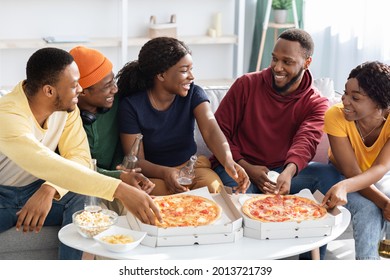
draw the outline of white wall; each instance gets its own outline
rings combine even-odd
[[[53,35],[58,36],[85,35],[89,37],[119,37],[121,32],[120,25],[121,21],[120,14],[120,6],[121,1],[117,0],[37,0],[33,1],[27,0],[0,0],[0,41],[6,39],[35,39]],[[0,49],[0,86],[8,86],[13,85],[25,77],[25,66],[29,57],[37,48],[27,48],[25,49]],[[116,64],[120,55],[120,50],[112,48],[103,48],[101,49]]]
[[[15,39],[35,39],[50,36],[85,36],[91,38],[107,37],[120,38],[121,34],[121,9],[122,1],[115,0],[0,0],[0,40]],[[235,10],[235,0],[129,0],[128,15],[128,37],[146,37],[150,16],[155,14],[158,22],[167,22],[172,14],[177,14],[177,30],[178,36],[191,36],[204,35],[213,22],[213,15],[218,12],[222,12],[222,28],[224,34],[233,34],[235,30],[234,22]],[[194,69],[197,79],[231,79],[234,65],[234,45],[189,45],[193,52]],[[8,87],[12,86],[25,77],[25,65],[29,57],[37,48],[0,49],[0,87]],[[256,0],[246,0],[245,20],[249,19],[249,28],[245,30],[244,72],[247,70],[253,33],[253,22],[254,8]],[[96,47],[112,60],[115,73],[123,66],[120,47]],[[127,60],[133,60],[137,58],[140,47],[128,47]],[[74,45],[63,48],[68,50]]]

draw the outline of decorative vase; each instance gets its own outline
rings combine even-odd
[[[276,9],[278,10],[274,10],[274,19],[275,23],[279,23],[281,24],[286,23],[287,20],[288,10],[284,10]]]

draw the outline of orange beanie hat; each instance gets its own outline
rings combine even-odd
[[[82,46],[78,46],[69,51],[79,68],[80,76],[79,83],[82,88],[87,88],[97,83],[101,80],[111,72],[113,67],[112,63],[100,52],[94,49],[89,48]]]

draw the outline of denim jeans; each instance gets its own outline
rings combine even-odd
[[[16,213],[25,205],[27,201],[40,187],[43,182],[42,179],[23,187],[13,187],[0,185],[0,233],[16,225],[17,219]],[[53,200],[51,208],[44,222],[44,226],[52,226],[59,225],[64,226],[72,222],[72,214],[75,212],[84,208],[85,196],[69,192],[59,201]],[[59,259],[81,259],[82,255],[82,251],[76,250],[61,243],[59,247]],[[26,234],[36,234],[30,232]]]
[[[305,188],[309,189],[313,193],[317,190],[321,191],[324,195],[333,185],[341,180],[341,175],[333,165],[315,162],[310,162],[308,166],[299,172],[298,175],[292,178],[290,192],[291,194],[295,194]],[[225,186],[233,187],[238,184],[227,174],[222,165],[218,165],[214,170],[220,177]],[[249,189],[248,187],[247,193],[261,193],[260,189],[256,185],[251,183]],[[326,245],[320,247],[320,258],[323,259],[325,258],[326,250]],[[311,252],[300,254],[299,259],[311,259]],[[283,167],[279,167],[271,170],[281,173],[283,169]]]
[[[383,234],[382,230],[385,222],[381,209],[376,206],[373,202],[359,194],[358,192],[348,194],[348,202],[345,207],[351,212],[352,220],[353,232],[355,243],[355,258],[359,260],[375,260],[380,259],[378,252],[378,246]],[[377,188],[389,197],[390,197],[390,173],[387,173],[382,179],[375,184]]]
[[[297,176],[293,177],[291,181],[291,186],[290,193],[293,194],[300,192],[303,189],[309,189],[313,193],[317,190],[324,194],[336,183],[340,181],[341,177],[339,172],[337,170],[333,165],[317,162],[310,162],[308,166],[299,172]],[[213,169],[219,176],[226,187],[227,186],[232,187],[237,186],[237,184],[226,172],[222,165],[219,165]],[[246,193],[261,193],[260,189],[256,185],[251,183]],[[280,173],[283,171],[283,167],[273,168],[272,170]]]
[[[310,162],[308,166],[299,172],[298,175],[292,178],[290,192],[291,194],[295,194],[305,188],[309,189],[313,193],[317,190],[324,194],[336,183],[340,181],[342,177],[335,167],[331,164],[327,164],[315,162]],[[220,177],[225,186],[233,187],[238,185],[227,173],[222,165],[218,165],[214,170]],[[261,193],[260,189],[256,185],[251,183],[249,189],[248,187],[247,193]],[[281,173],[283,169],[283,167],[279,167],[271,170]]]

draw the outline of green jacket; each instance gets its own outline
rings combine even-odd
[[[91,152],[91,156],[97,160],[98,172],[111,177],[119,178],[121,171],[116,170],[116,166],[122,162],[123,158],[123,153],[119,136],[117,120],[117,113],[119,98],[115,98],[114,104],[108,112],[102,113],[98,113],[96,116],[96,121],[89,125],[84,124],[84,128],[86,132]]]

